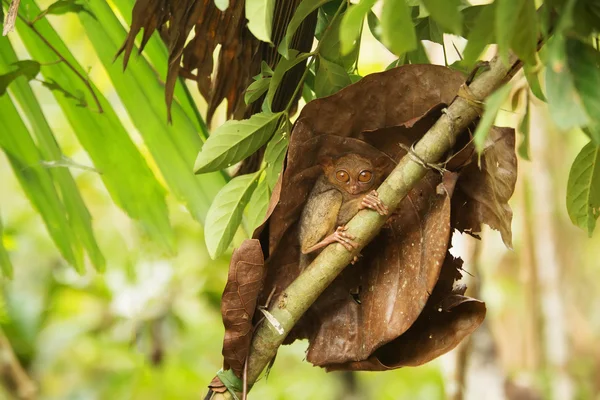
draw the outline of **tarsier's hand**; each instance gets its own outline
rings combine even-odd
[[[346,232],[348,228],[344,225],[340,225],[333,234],[333,240],[343,245],[348,251],[352,251],[358,247],[358,243],[354,242],[355,236],[352,235]]]
[[[382,216],[387,215],[389,211],[387,207],[378,196],[377,190],[372,190],[363,198],[361,203],[359,207],[360,210],[367,208],[373,210],[377,212]]]

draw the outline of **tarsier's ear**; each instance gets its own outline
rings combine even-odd
[[[328,156],[323,156],[319,158],[319,164],[322,168],[325,173],[327,173],[333,169],[334,161],[332,157]]]

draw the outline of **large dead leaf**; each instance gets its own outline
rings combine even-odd
[[[223,347],[224,365],[225,370],[231,368],[238,377],[242,376],[243,368],[248,352],[253,330],[252,319],[256,306],[258,295],[262,287],[265,272],[263,254],[258,240],[252,239],[243,242],[239,248],[233,253],[230,264],[227,283],[222,298],[221,308],[225,332]]]

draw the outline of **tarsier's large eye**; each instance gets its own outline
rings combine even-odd
[[[358,181],[364,183],[369,182],[372,178],[372,172],[367,170],[364,170],[359,173]]]
[[[345,183],[349,181],[349,174],[344,170],[338,170],[336,173],[336,179],[341,182]]]

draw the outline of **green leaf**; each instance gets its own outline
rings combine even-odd
[[[91,216],[81,196],[74,180],[68,168],[53,168],[50,173],[58,189],[67,213],[69,224],[73,229],[74,237],[78,239],[85,248],[92,263],[96,270],[101,271],[105,269],[105,260],[98,246],[92,228]],[[27,117],[30,123],[32,131],[36,138],[42,158],[46,164],[49,162],[64,161],[64,156],[43,113],[40,105],[26,79],[17,79],[12,90],[13,99],[19,103],[19,107]],[[0,71],[5,69],[17,59],[17,57],[8,40],[0,40]]]
[[[516,55],[527,64],[535,64],[535,56],[537,47],[538,31],[535,0],[521,0],[517,1],[509,0],[498,0],[496,14],[496,37],[500,55],[505,62],[507,62],[509,49],[512,48]]]
[[[206,142],[198,156],[195,163],[194,170],[196,174],[220,170],[228,167],[252,154],[270,139],[276,129],[282,113],[270,114],[261,113],[253,115],[250,119],[242,120],[231,120],[226,122],[215,130]]]
[[[556,35],[550,39],[548,46],[548,58],[546,70],[546,94],[551,118],[558,127],[563,130],[567,130],[577,127],[589,125],[590,120],[586,112],[580,95],[577,91],[574,84],[572,73],[567,62],[565,46],[565,38],[561,35]]]
[[[78,3],[77,0],[59,0],[49,6],[44,13],[49,14],[57,15],[61,15],[69,13],[79,13],[83,12],[88,13],[91,17],[95,18],[94,14],[89,11],[84,5]]]
[[[494,42],[494,25],[496,10],[496,3],[491,3],[493,4],[482,6],[476,6],[480,10],[474,24],[467,36],[468,41],[464,51],[463,58],[464,64],[472,67],[486,47],[486,46]]]
[[[600,146],[599,146],[590,141],[581,151],[577,156],[571,168],[567,185],[567,210],[572,222],[577,226],[587,231],[590,236],[591,236],[595,228],[597,218],[600,214]]]
[[[521,142],[518,147],[518,152],[521,157],[526,160],[530,160],[529,149],[529,142],[530,120],[530,106],[529,97],[530,96],[526,95],[526,108],[525,113],[523,117],[519,126],[519,130],[523,136]]]
[[[4,276],[11,279],[13,278],[13,267],[6,248],[5,249],[3,238],[3,224],[0,216],[0,268]]]
[[[244,102],[248,105],[259,99],[268,89],[270,84],[271,78],[262,78],[252,83],[246,90],[244,97]]]
[[[169,249],[173,248],[174,240],[168,217],[164,188],[160,185],[149,166],[136,147],[111,106],[91,81],[91,89],[102,105],[105,113],[99,114],[96,109],[81,108],[74,105],[72,101],[60,95],[54,96],[81,143],[94,163],[95,168],[102,172],[100,176],[112,198],[119,207],[123,208],[130,217],[140,221],[152,237],[162,240],[164,245]],[[77,77],[65,63],[56,63],[56,54],[41,41],[40,37],[17,19],[19,36],[31,56],[42,64],[55,63],[50,67],[41,69],[42,75],[48,80],[58,81],[71,93],[83,92],[91,100],[91,92],[83,80]],[[68,60],[72,67],[85,77],[87,73],[79,64],[46,19],[40,19],[35,26],[40,35]],[[34,15],[40,12],[34,0],[21,0],[21,6],[27,8]],[[89,2],[90,7],[108,7],[107,2]],[[79,13],[79,18],[99,23],[85,13]],[[138,97],[138,108],[148,108]],[[116,35],[125,33],[116,31]]]
[[[247,212],[248,218],[247,216],[250,234],[259,226],[261,225],[265,218],[269,203],[271,193],[267,181],[264,179],[259,182],[257,187],[253,194],[249,203]]]
[[[315,93],[318,98],[328,96],[333,94],[352,83],[348,74],[344,68],[323,58],[320,58],[315,80]]]
[[[595,144],[600,145],[600,125],[596,124],[592,124],[589,126],[581,129],[590,139],[592,139]]]
[[[32,60],[22,60],[13,62],[12,64],[16,69],[5,73],[0,75],[0,96],[5,95],[8,85],[20,76],[24,76],[28,81],[33,80],[37,76],[40,71],[40,63],[36,61]]]
[[[415,31],[409,9],[404,0],[384,0],[382,11],[381,27],[382,29],[382,37],[384,45],[394,53],[399,56],[405,53],[417,49],[417,40]]]
[[[419,19],[415,28],[416,33],[418,41],[424,40],[428,40],[443,45],[443,29],[436,21],[429,17]]]
[[[265,101],[265,105],[270,112],[272,109],[272,104],[279,86],[286,72],[293,68],[293,67],[307,59],[311,55],[308,53],[297,54],[299,53],[295,50],[289,50],[289,58],[281,58],[278,63],[269,82],[269,87]]]
[[[422,0],[427,10],[433,19],[449,32],[459,35],[462,33],[462,25],[463,17],[460,11],[461,1],[459,0]]]
[[[229,6],[229,0],[214,0],[214,3],[217,8],[223,12],[226,11]]]
[[[289,47],[296,31],[304,19],[315,10],[332,0],[303,0],[298,6],[287,28],[285,36],[278,48],[279,53],[287,59],[290,59]]]
[[[599,52],[592,47],[575,38],[566,38],[566,45],[567,62],[572,75],[573,83],[580,97],[588,116],[597,123],[600,123],[600,71],[598,66],[600,61]]]
[[[248,21],[248,28],[257,39],[271,44],[272,27],[273,13],[274,12],[275,0],[245,0],[245,14]]]
[[[510,85],[503,85],[488,97],[485,104],[485,110],[474,134],[474,143],[478,152],[481,152],[484,148],[485,142],[488,135],[489,131],[493,124],[500,109],[510,93],[511,88]]]
[[[40,154],[16,108],[8,96],[1,96],[0,104],[0,148],[4,151],[21,186],[32,204],[41,216],[51,237],[64,258],[80,272],[84,271],[83,259],[77,240],[74,236],[67,219],[64,207],[54,186],[52,179],[48,170],[42,167]],[[5,37],[0,40],[7,40]]]
[[[356,41],[349,52],[343,55],[341,47],[341,39],[340,32],[342,21],[340,18],[336,18],[330,26],[326,34],[323,36],[319,45],[319,55],[322,57],[343,67],[347,70],[351,70],[356,63],[359,53],[360,47]]]
[[[205,240],[211,258],[215,259],[221,255],[227,248],[231,242],[241,222],[243,211],[251,197],[256,187],[258,179],[263,170],[251,174],[243,175],[233,178],[217,195],[208,212],[205,225]]]
[[[539,75],[536,71],[536,67],[528,64],[525,64],[523,68],[527,81],[532,92],[536,97],[542,101],[546,102],[546,98],[543,93],[539,79]]]
[[[266,148],[264,158],[267,165],[266,170],[266,180],[270,189],[273,190],[283,168],[283,164],[289,143],[289,128],[287,132],[285,126],[278,131],[269,142]]]
[[[348,10],[343,15],[339,29],[339,36],[341,47],[341,54],[348,54],[359,45],[357,44],[363,25],[364,19],[377,0],[360,0],[359,4],[350,6]]]

